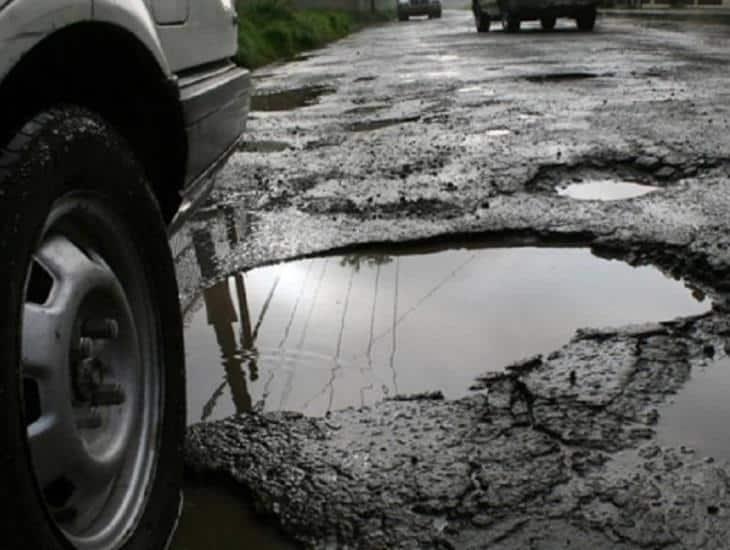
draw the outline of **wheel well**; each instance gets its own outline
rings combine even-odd
[[[13,107],[4,111],[0,134],[0,144],[6,143],[25,122],[41,111],[59,104],[76,104],[95,111],[112,124],[128,142],[145,169],[166,220],[170,220],[179,206],[181,190],[184,184],[187,153],[187,142],[177,88],[164,74],[150,52],[129,32],[116,26],[102,23],[78,23],[55,32],[25,55],[0,85],[0,104]]]

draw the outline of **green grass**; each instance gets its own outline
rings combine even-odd
[[[288,59],[303,51],[317,48],[347,35],[366,24],[387,19],[387,14],[355,14],[342,11],[318,10],[294,10],[286,0],[238,0],[238,10],[240,18],[239,31],[239,47],[236,61],[243,66],[252,69],[280,59]]]

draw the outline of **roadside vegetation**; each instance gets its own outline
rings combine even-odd
[[[303,51],[317,48],[345,36],[367,24],[388,19],[389,14],[355,14],[344,11],[307,9],[303,10],[294,9],[287,0],[238,0],[237,6],[240,19],[239,28],[239,47],[237,58],[239,64],[252,69],[280,59],[288,59]]]

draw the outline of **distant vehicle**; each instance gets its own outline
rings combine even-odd
[[[180,510],[186,393],[181,313],[167,230],[206,195],[210,171],[233,149],[243,131],[249,104],[250,73],[230,62],[237,49],[237,18],[233,0],[0,0],[0,339],[0,498],[7,507],[0,517],[0,548],[37,550],[158,550],[167,547]]]
[[[472,6],[477,32],[488,32],[492,21],[501,21],[504,30],[511,33],[518,32],[522,21],[531,20],[539,20],[543,29],[548,30],[554,29],[557,17],[565,17],[575,19],[578,29],[584,31],[592,31],[596,22],[597,4],[596,0],[472,0]]]
[[[442,8],[440,0],[397,0],[397,14],[399,21],[404,21],[408,20],[410,16],[422,16],[426,15],[429,19],[434,18],[440,18],[442,15]]]

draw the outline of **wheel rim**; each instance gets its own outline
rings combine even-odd
[[[138,522],[146,503],[146,490],[153,471],[157,447],[157,430],[163,396],[157,371],[158,353],[154,337],[156,326],[142,264],[114,216],[100,201],[75,196],[58,202],[52,211],[28,272],[22,323],[23,398],[31,463],[46,507],[55,526],[79,550],[115,550],[122,546]]]

